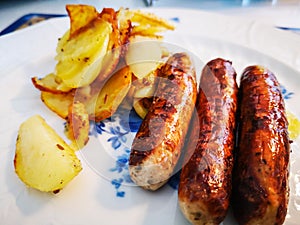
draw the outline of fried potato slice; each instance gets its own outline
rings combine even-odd
[[[136,113],[143,119],[145,118],[147,114],[152,103],[153,98],[135,98],[134,100],[133,107]]]
[[[74,152],[74,151],[45,121],[41,116],[36,115],[31,117],[21,124],[18,133],[14,162],[15,171],[19,178],[28,186],[45,192],[52,192],[56,193],[67,185],[82,169],[81,163]]]
[[[137,89],[134,95],[135,98],[145,98],[152,97],[154,93],[156,87],[155,86],[151,84],[149,85],[146,84],[145,86],[139,89]]]
[[[57,54],[55,58],[58,61],[55,68],[55,75],[62,80],[65,85],[72,88],[82,87],[93,82],[101,70],[104,57],[107,52],[110,36],[112,29],[111,24],[98,17],[93,20],[83,29],[76,33],[77,35],[71,39],[69,39],[70,31],[67,31],[63,37],[60,40],[57,47]]]
[[[74,94],[73,92],[63,93],[55,93],[41,91],[41,99],[44,104],[52,111],[62,118],[65,119],[67,119],[68,114],[70,105],[72,105],[74,100]]]
[[[49,92],[54,93],[63,93],[68,92],[73,89],[69,87],[67,87],[61,82],[57,78],[53,73],[51,73],[42,78],[34,77],[31,78],[31,79],[34,86],[41,91]]]
[[[111,24],[112,28],[112,32],[110,33],[109,42],[107,46],[107,50],[106,54],[103,59],[102,64],[101,70],[99,74],[91,86],[96,87],[102,86],[103,82],[111,75],[117,66],[124,48],[125,48],[124,42],[126,41],[125,37],[129,38],[129,33],[124,31],[122,31],[122,36],[121,38],[121,33],[118,24],[117,14],[114,9],[110,8],[104,8],[100,14],[99,13],[99,17]]]
[[[131,84],[135,87],[135,91],[133,95],[136,98],[152,97],[155,91],[157,84],[157,74],[159,70],[159,69],[162,64],[158,64],[159,66],[155,67],[157,68],[153,70],[145,76],[144,75],[141,79],[137,79]]]
[[[71,144],[70,145],[73,149],[78,150],[82,149],[88,142],[89,138],[89,116],[85,108],[84,104],[78,101],[75,102],[69,106],[69,110],[67,120],[65,132],[66,136],[71,140]]]
[[[130,88],[132,76],[132,74],[128,66],[126,66],[121,69],[111,76],[101,89],[100,93],[95,93],[93,97],[89,101],[86,106],[88,112],[94,112],[94,115],[89,116],[97,122],[98,122],[107,118],[113,115],[123,100],[126,96]]]
[[[127,93],[127,94],[123,100],[120,106],[121,107],[124,109],[129,110],[131,110],[133,106],[134,96],[133,96],[135,91],[135,87],[131,84],[131,86],[128,92]],[[133,79],[132,78],[132,83],[134,83]]]
[[[127,21],[125,20],[129,20],[131,21],[133,25],[131,35],[134,36],[138,35],[150,37],[155,38],[162,38],[162,36],[158,34],[158,33],[169,30],[173,30],[176,28],[173,24],[166,20],[155,15],[156,14],[145,12],[140,11],[142,10],[132,10],[121,8],[119,14],[120,20]]]
[[[70,19],[70,39],[76,36],[76,33],[80,32],[80,29],[82,29],[93,20],[98,17],[98,13],[95,7],[89,5],[73,4],[69,4],[65,6],[67,11]]]
[[[134,74],[137,78],[141,79],[145,77],[158,68],[163,62],[163,49],[162,49],[159,41],[154,41],[151,39],[139,36],[136,36],[131,42],[128,47],[128,50],[125,56],[126,64],[130,66],[130,68]]]

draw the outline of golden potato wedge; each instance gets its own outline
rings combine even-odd
[[[124,109],[131,110],[133,107],[134,95],[133,97],[135,90],[135,88],[132,84],[128,92],[127,93],[127,94],[123,100],[120,106],[121,107]]]
[[[136,113],[143,119],[144,119],[147,114],[152,103],[153,98],[135,98],[134,100],[133,107]]]
[[[98,17],[97,17],[84,27],[86,29],[80,29],[72,39],[69,39],[70,31],[67,31],[63,37],[59,41],[57,48],[57,54],[55,58],[58,61],[55,68],[55,75],[67,86],[71,88],[76,88],[88,85],[93,82],[98,75],[102,68],[102,62],[106,53],[107,53],[112,27],[110,23]]]
[[[97,87],[102,86],[103,82],[111,75],[116,68],[119,62],[122,53],[126,43],[122,42],[125,41],[125,36],[128,32],[124,32],[122,35],[123,39],[121,37],[120,31],[118,27],[118,24],[117,15],[114,9],[110,8],[104,8],[100,14],[99,13],[99,17],[106,21],[110,23],[112,27],[112,31],[109,38],[109,42],[107,46],[107,50],[106,54],[103,59],[102,64],[102,68],[99,74],[93,83],[92,86]]]
[[[144,98],[152,97],[154,93],[155,89],[155,86],[153,85],[145,85],[145,86],[137,90],[136,91],[134,95],[134,97],[139,99]]]
[[[89,116],[85,108],[84,104],[78,101],[77,101],[70,105],[68,114],[66,127],[65,132],[66,136],[71,140],[71,144],[70,145],[73,149],[78,150],[83,148],[87,143],[89,139]]]
[[[141,79],[147,76],[152,72],[156,70],[163,62],[162,56],[163,54],[163,49],[159,41],[155,41],[145,37],[137,36],[133,39],[132,39],[125,56],[126,64],[129,65],[131,70],[135,76],[139,79]]]
[[[54,93],[63,93],[68,92],[72,90],[72,88],[66,86],[61,82],[59,80],[53,73],[51,73],[42,78],[32,77],[31,79],[34,86],[41,91],[49,92]]]
[[[89,113],[94,111],[94,115],[90,115],[91,119],[93,119],[98,122],[107,118],[113,115],[127,94],[130,88],[132,76],[131,72],[128,66],[126,66],[116,72],[104,85],[100,92],[95,94],[89,101],[86,105],[86,108]]]
[[[98,17],[98,13],[99,14],[95,8],[95,7],[89,5],[75,4],[70,4],[65,6],[68,13],[68,15],[70,19],[70,38],[71,38],[75,37],[77,32],[78,32],[93,20]]]
[[[41,116],[36,115],[31,117],[21,124],[18,133],[14,162],[15,171],[19,178],[28,186],[45,192],[52,192],[56,193],[67,185],[82,169],[81,163],[74,152],[74,151],[45,121]]]
[[[62,118],[65,119],[67,118],[68,114],[69,107],[72,103],[73,104],[74,97],[74,93],[73,92],[61,93],[54,93],[41,91],[41,99],[44,104],[52,111]]]
[[[139,99],[143,98],[147,98],[152,97],[155,91],[157,84],[157,71],[159,70],[155,70],[153,71],[145,77],[144,78],[135,80],[132,85],[135,87],[135,91],[133,95],[135,99],[136,98],[140,98]]]
[[[155,38],[161,38],[163,37],[157,33],[169,30],[174,30],[175,26],[171,23],[168,21],[164,19],[159,17],[152,13],[144,12],[140,10],[132,10],[121,8],[118,13],[119,20],[121,21],[125,21],[129,20],[131,21],[133,25],[131,33],[131,36],[135,36],[138,35],[150,37]]]
[[[162,30],[174,30],[175,28],[175,27],[172,23],[165,19],[161,18],[156,15],[152,13],[146,12],[139,10],[130,10],[132,15],[130,19],[133,22],[139,23],[140,26],[148,26],[157,27],[161,29]]]

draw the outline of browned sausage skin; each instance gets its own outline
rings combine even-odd
[[[202,72],[199,91],[196,104],[197,114],[193,119],[192,129],[187,142],[187,162],[184,166],[181,173],[178,193],[179,205],[184,215],[192,224],[199,225],[210,224],[212,225],[221,223],[225,217],[229,206],[231,190],[232,185],[231,180],[233,165],[233,153],[235,138],[234,134],[236,121],[237,99],[238,88],[236,81],[236,73],[230,61],[218,58],[209,62],[204,68]]]
[[[184,53],[176,53],[169,58],[167,62],[163,65],[158,74],[159,81],[155,95],[152,104],[133,141],[129,162],[129,170],[131,178],[137,185],[149,190],[156,190],[168,181],[178,161],[191,118],[195,105],[197,93],[197,86],[195,70],[188,55]]]
[[[234,184],[233,205],[236,218],[241,225],[276,225],[283,224],[287,212],[288,198],[288,169],[290,149],[289,145],[288,128],[288,123],[286,118],[284,102],[277,79],[274,74],[265,68],[258,66],[250,66],[245,69],[241,78],[239,104],[240,108],[238,140],[236,165],[234,171]]]

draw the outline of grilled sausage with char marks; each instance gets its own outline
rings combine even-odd
[[[232,184],[233,154],[235,139],[235,131],[238,87],[236,81],[236,73],[230,61],[218,58],[209,62],[204,68],[202,72],[200,84],[200,90],[198,94],[196,106],[197,112],[191,124],[192,129],[187,140],[187,144],[186,163],[182,169],[179,186],[178,195],[179,205],[184,216],[194,225],[216,225],[221,223],[224,219],[228,210],[230,200]]]
[[[151,105],[148,112],[141,125],[133,141],[129,162],[129,170],[131,178],[137,185],[149,190],[156,190],[168,181],[171,176],[178,161],[191,118],[195,105],[197,93],[197,88],[195,71],[190,58],[186,53],[176,53],[170,57],[166,63],[162,67],[158,73],[159,82]]]
[[[259,66],[250,66],[245,69],[241,77],[239,107],[240,107],[238,140],[236,165],[234,171],[234,190],[233,198],[234,214],[240,225],[278,225],[283,224],[287,211],[289,187],[288,186],[288,170],[290,150],[288,132],[288,123],[286,118],[284,101],[279,84],[274,74],[267,69]]]

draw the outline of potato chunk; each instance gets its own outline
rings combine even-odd
[[[15,172],[24,183],[30,187],[43,191],[56,193],[67,185],[82,169],[80,160],[77,157],[74,151],[45,121],[41,116],[37,115],[31,117],[21,124],[19,129],[14,160]]]
[[[71,88],[67,87],[57,78],[55,74],[51,73],[42,78],[34,77],[31,79],[34,86],[41,91],[49,92],[54,94],[59,93],[64,93],[68,92],[72,90]]]
[[[75,150],[79,150],[83,148],[87,143],[89,139],[89,127],[90,129],[89,120],[89,116],[85,108],[84,104],[78,101],[75,101],[71,106],[70,104],[65,131],[65,133],[68,138],[71,142],[70,146]]]
[[[116,111],[126,96],[131,86],[132,78],[132,74],[128,66],[125,66],[113,74],[104,85],[101,89],[99,93],[95,93],[95,95],[87,102],[86,107],[87,112],[94,112],[94,115],[90,115],[91,119],[93,119],[97,122],[104,120],[113,115]]]
[[[73,103],[74,99],[74,95],[72,92],[64,93],[55,93],[41,91],[41,99],[44,104],[52,111],[54,112],[59,116],[64,119],[66,119],[68,115],[68,110],[70,106]]]
[[[67,87],[74,88],[82,87],[88,85],[94,81],[101,70],[102,66],[102,62],[107,51],[110,35],[112,31],[111,24],[105,21],[100,18],[96,18],[89,24],[87,28],[82,30],[70,39],[70,31],[67,31],[59,41],[57,47],[57,54],[55,58],[58,61],[55,68],[55,74]]]

